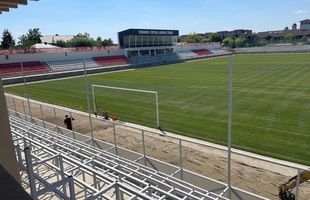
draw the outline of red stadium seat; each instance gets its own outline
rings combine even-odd
[[[18,76],[22,75],[22,70],[20,64],[21,63],[10,63],[6,64],[0,64],[0,76],[3,77],[7,77]],[[41,62],[35,61],[33,62],[25,62],[23,63],[24,73],[25,74],[27,75],[32,74],[44,73],[49,71],[48,67],[44,66]]]
[[[209,55],[213,53],[208,50],[204,49],[198,49],[196,50],[192,50],[192,52],[193,52],[200,56]]]
[[[98,65],[99,64],[101,66],[105,66],[122,65],[129,64],[130,62],[128,58],[124,56],[109,56],[105,57],[95,57],[94,59]]]

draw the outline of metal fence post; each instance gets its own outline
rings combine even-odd
[[[12,97],[13,101],[13,103],[15,114],[17,113],[16,106],[15,99],[16,98]]]
[[[179,165],[180,169],[180,177],[182,181],[183,179],[183,163],[182,148],[182,141],[183,140],[179,139],[179,160],[180,164],[179,162],[180,167]]]
[[[54,106],[53,109],[54,117],[56,120],[56,110]]]
[[[95,146],[93,131],[92,120],[91,114],[90,101],[88,89],[88,81],[86,68],[86,64],[84,58],[83,61],[84,73],[85,83],[84,81],[85,85],[85,92],[87,100],[87,104],[89,117],[89,122],[91,135],[92,141],[92,145]]]
[[[26,162],[27,170],[29,181],[31,195],[34,200],[35,200],[39,199],[37,197],[36,189],[35,180],[33,169],[32,160],[31,156],[30,149],[31,148],[27,147],[24,149]]]
[[[232,139],[231,135],[232,117],[232,82],[233,64],[233,54],[230,54],[229,61],[229,81],[228,104],[228,176],[227,180],[228,190],[228,198],[231,198],[231,145]]]
[[[41,118],[43,123],[43,127],[46,128],[45,121],[44,120],[44,116],[42,108],[42,107],[41,103],[40,106]]]
[[[113,131],[114,137],[115,151],[116,155],[118,155],[118,149],[117,144],[116,131],[115,123],[113,120]]]
[[[24,114],[24,118],[26,119],[26,113],[25,104],[23,100],[22,101]]]
[[[92,101],[93,99],[93,104],[94,112],[96,113],[97,112],[96,103],[95,97],[95,93],[93,85],[92,86],[92,99],[93,97]]]
[[[158,92],[156,92],[156,107],[157,121],[157,127],[160,127],[159,110],[159,106],[158,97]]]
[[[145,143],[144,134],[144,130],[140,130],[142,131],[142,138],[143,152],[144,165],[146,166],[147,165],[146,158],[146,154]]]
[[[32,121],[33,120],[32,115],[30,103],[28,91],[27,87],[26,80],[24,72],[23,62],[20,63],[21,65],[22,74],[24,86],[25,95],[27,100],[28,105],[29,113],[31,120]]]

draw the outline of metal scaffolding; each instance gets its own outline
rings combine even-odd
[[[19,114],[11,111],[10,116],[11,128],[20,170],[24,173],[23,186],[28,189],[34,199],[42,198],[42,196],[53,195],[62,199],[169,199],[227,199],[223,195],[214,193],[200,188],[174,177],[145,166],[136,162],[115,155],[105,150],[100,149],[57,133],[53,130],[43,127],[26,118],[21,118]]]

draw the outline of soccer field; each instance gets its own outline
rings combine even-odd
[[[234,57],[233,88],[233,96],[232,141],[234,147],[265,155],[310,165],[310,54],[275,54],[271,55],[238,55]],[[189,62],[108,74],[89,76],[89,91],[91,91],[91,84],[105,85],[158,91],[159,95],[160,125],[164,130],[220,144],[227,144],[228,74],[229,70],[228,57],[193,62]],[[97,89],[96,98],[98,106],[123,120],[154,127],[156,125],[154,96],[126,92]],[[29,95],[34,99],[78,109],[85,110],[87,105],[84,89],[84,77],[60,80],[28,85]],[[6,87],[6,92],[20,95],[24,95],[24,86]]]

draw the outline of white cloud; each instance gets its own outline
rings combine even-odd
[[[305,10],[299,10],[295,11],[295,14],[298,15],[302,15],[307,13],[307,11]]]

